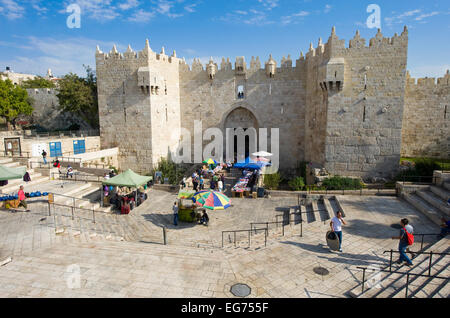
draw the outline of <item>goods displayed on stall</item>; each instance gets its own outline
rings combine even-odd
[[[152,181],[154,177],[148,176],[142,176],[137,174],[130,169],[123,173],[102,182],[102,203],[105,205],[113,204],[116,208],[120,210],[122,214],[129,214],[131,210],[143,203],[148,197],[146,192],[148,183]]]
[[[1,197],[0,198],[0,202],[3,202],[2,207],[3,208],[8,209],[12,209],[10,208],[16,209],[18,206],[20,202],[19,197],[16,193],[15,195],[5,195]],[[50,193],[46,192],[41,193],[40,191],[36,191],[36,192],[29,193],[25,193],[26,198],[28,198],[47,197]]]
[[[269,165],[269,163],[262,161],[255,161],[247,157],[244,162],[239,162],[234,165],[234,168],[243,169],[243,175],[239,180],[232,188],[232,194],[235,198],[237,196],[241,197],[248,196],[252,193],[254,185],[257,185],[260,174],[260,170],[264,167]]]
[[[184,190],[180,190],[177,197],[178,201],[178,206],[179,208],[178,213],[179,217],[179,221],[191,223],[195,222],[197,219],[197,213],[196,211],[197,207],[194,203],[192,199],[195,194],[195,191]]]

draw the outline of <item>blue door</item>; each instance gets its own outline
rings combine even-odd
[[[73,143],[74,154],[81,154],[86,152],[85,145],[85,140],[74,140]]]
[[[51,142],[49,143],[50,153],[50,157],[53,157],[62,156],[61,143],[62,142]]]

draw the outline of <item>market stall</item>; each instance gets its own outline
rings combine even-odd
[[[248,197],[253,191],[253,187],[257,185],[260,176],[260,172],[262,168],[269,165],[268,161],[262,160],[255,161],[248,156],[245,161],[236,163],[234,167],[242,170],[242,175],[239,179],[237,183],[232,187],[232,197]]]
[[[16,168],[12,168],[0,165],[0,181],[3,185],[7,185],[8,180],[22,179],[26,173],[26,168],[24,167]],[[13,208],[17,208],[20,202],[17,195],[4,195],[0,198],[0,202],[3,202],[2,207],[8,209]]]
[[[150,176],[142,176],[137,174],[130,169],[123,173],[102,182],[102,204],[104,205],[113,204],[120,209],[122,214],[127,214],[136,206],[138,206],[147,199],[147,194],[146,192],[148,183],[154,179]]]

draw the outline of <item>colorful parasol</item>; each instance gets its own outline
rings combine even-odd
[[[219,192],[213,191],[200,191],[194,195],[194,202],[199,206],[212,210],[223,210],[231,206],[230,203],[230,199],[225,195]]]
[[[218,164],[217,161],[211,158],[210,158],[207,160],[203,161],[203,163],[210,165],[216,165]]]

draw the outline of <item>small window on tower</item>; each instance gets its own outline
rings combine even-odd
[[[238,88],[238,99],[243,99],[245,95],[244,94],[244,87],[243,85],[239,85]]]

